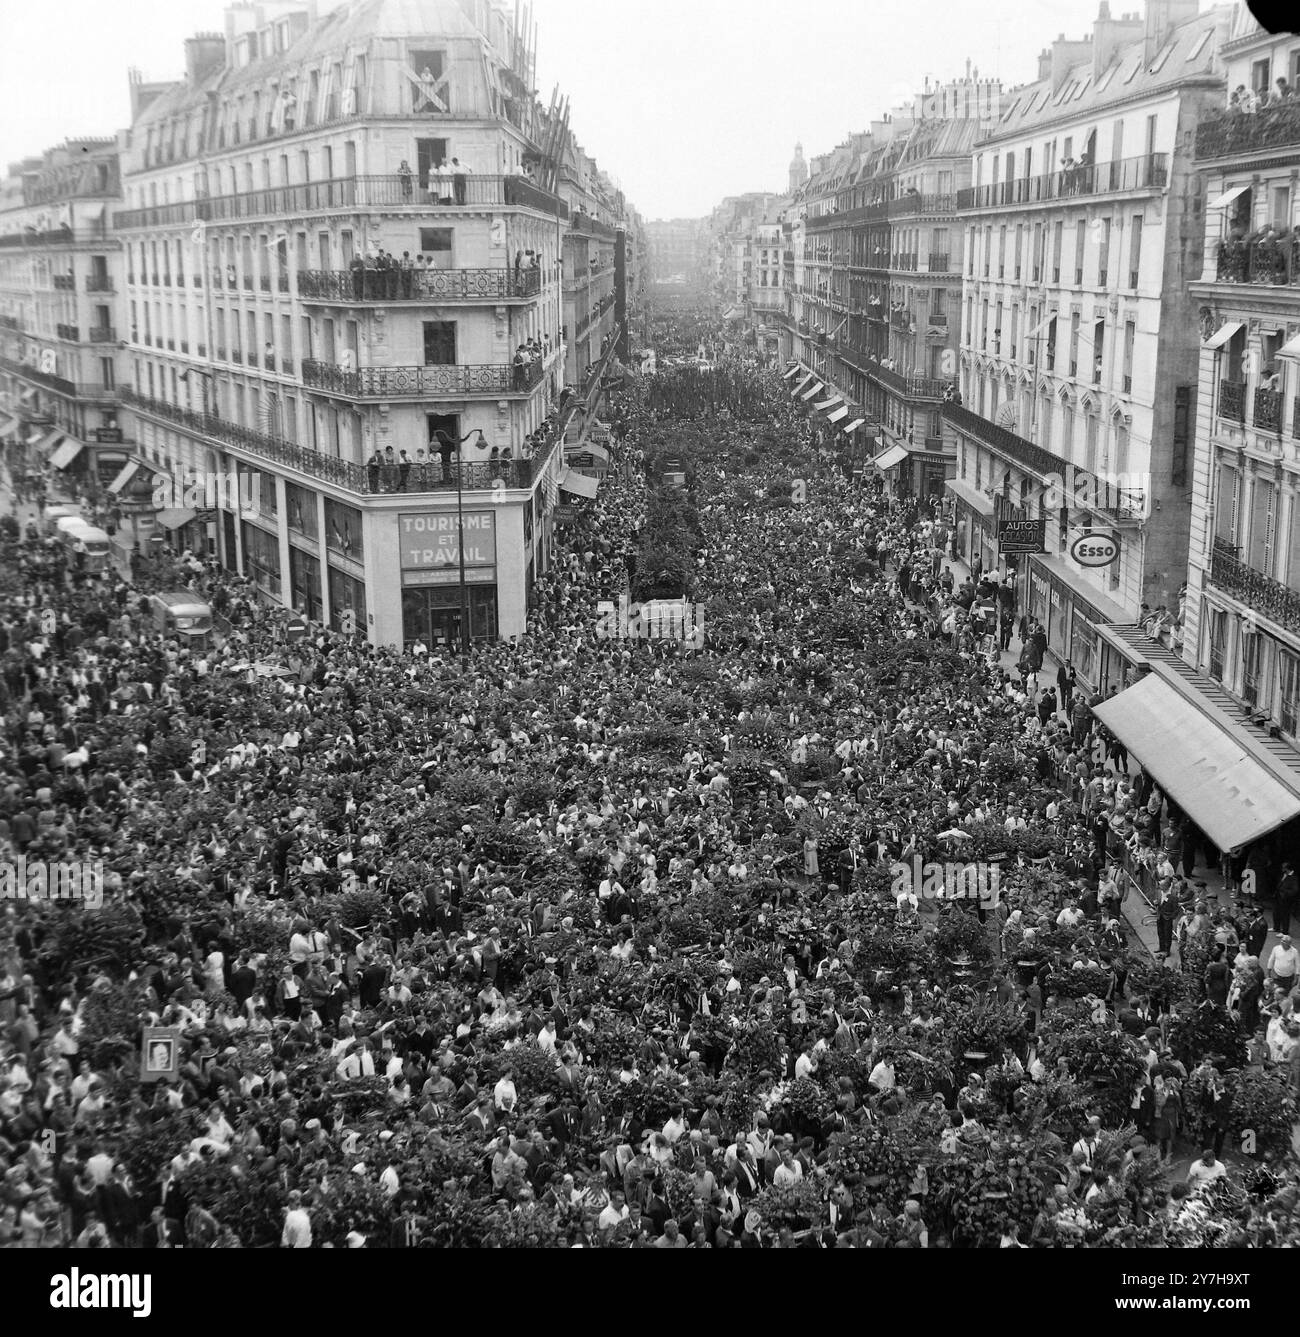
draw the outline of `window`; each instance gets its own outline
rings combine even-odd
[[[364,556],[363,533],[363,517],[360,511],[329,498],[325,502],[326,541],[330,551],[360,561]]]
[[[1236,505],[1238,489],[1238,472],[1221,462],[1218,469],[1218,478],[1215,501],[1215,538],[1235,549],[1236,523]]]
[[[1084,258],[1086,242],[1086,220],[1080,219],[1076,224],[1075,269],[1074,286],[1081,286],[1084,278]]]
[[[414,76],[409,85],[412,95],[412,109],[418,113],[448,112],[449,108],[449,96],[446,51],[436,50],[411,50],[410,55],[410,65]]]
[[[1101,220],[1102,224],[1099,239],[1098,270],[1098,286],[1106,287],[1108,283],[1108,271],[1111,236],[1111,219],[1108,217]]]
[[[451,365],[456,363],[456,322],[439,321],[423,322],[424,354],[425,365]]]
[[[1300,699],[1300,658],[1282,651],[1279,657],[1280,686],[1279,691],[1279,721],[1283,733],[1293,737],[1297,735],[1298,706]]]
[[[1248,558],[1249,566],[1270,575],[1274,489],[1272,483],[1263,478],[1258,477],[1253,481]]]
[[[1251,69],[1251,87],[1257,93],[1267,93],[1270,88],[1270,74],[1271,64],[1269,59],[1266,58],[1252,62]]]
[[[1144,219],[1142,215],[1137,215],[1132,218],[1129,245],[1128,287],[1133,290],[1137,289],[1139,282],[1142,242],[1142,236]]]
[[[433,267],[439,269],[450,269],[454,266],[452,262],[453,248],[453,228],[420,228],[419,233],[420,238],[419,251],[426,256]]]
[[[998,279],[1005,278],[1005,269],[1007,234],[1007,229],[1005,225],[1000,228],[999,235],[998,264]]]
[[[289,530],[315,542],[319,537],[316,494],[290,482],[285,482],[286,519]]]
[[[417,177],[421,191],[427,191],[429,187],[429,176],[432,169],[449,160],[448,141],[444,138],[416,138],[417,160]]]
[[[1130,320],[1125,322],[1124,329],[1122,383],[1122,392],[1129,395],[1132,391],[1133,362],[1136,330],[1136,323]]]
[[[1068,358],[1068,373],[1071,378],[1076,378],[1078,374],[1078,351],[1080,327],[1080,315],[1076,312],[1071,314],[1070,336]]]
[[[1053,260],[1052,283],[1060,283],[1063,246],[1063,223],[1058,221],[1054,224],[1053,241]]]
[[[1093,329],[1093,372],[1092,381],[1094,385],[1101,385],[1104,361],[1105,326],[1104,321],[1095,321]]]

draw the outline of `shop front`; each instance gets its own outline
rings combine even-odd
[[[459,647],[462,635],[462,610],[467,614],[469,635],[474,640],[496,639],[498,632],[496,517],[492,511],[467,511],[461,516],[452,510],[398,515],[402,593],[403,640],[408,647],[419,639],[429,646]]]
[[[1028,613],[1045,627],[1048,637],[1048,651],[1061,663],[1072,662],[1079,681],[1093,691],[1106,682],[1108,674],[1113,675],[1116,667],[1107,652],[1105,642],[1098,629],[1108,624],[1132,621],[1121,606],[1091,591],[1084,595],[1069,581],[1064,561],[1050,556],[1028,557]]]

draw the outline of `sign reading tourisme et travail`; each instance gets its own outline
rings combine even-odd
[[[399,515],[400,566],[407,571],[459,566],[461,519],[455,511]],[[495,532],[495,514],[490,511],[468,511],[463,514],[464,560],[466,566],[486,566],[496,562]]]

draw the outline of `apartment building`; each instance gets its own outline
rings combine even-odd
[[[112,225],[112,211],[121,201],[118,141],[112,137],[69,141],[40,155],[11,165],[0,185],[0,437],[20,447],[11,456],[15,466],[38,471],[48,465],[96,477],[105,485],[118,474],[127,459],[117,389],[122,365],[116,303],[122,288],[122,253]]]
[[[328,10],[292,3],[232,6],[223,32],[188,41],[186,78],[170,86],[134,84],[133,122],[123,160],[124,207],[113,218],[126,250],[124,402],[132,409],[144,475],[233,476],[258,505],[168,516],[173,523],[202,523],[223,564],[246,573],[267,601],[383,644],[442,643],[523,632],[533,582],[549,565],[552,510],[567,478],[559,446],[562,388],[591,361],[592,328],[575,329],[580,298],[564,299],[565,262],[592,224],[574,221],[565,193],[587,203],[571,171],[580,154],[564,119],[533,99],[533,53],[505,10],[483,0],[352,0]]]
[[[1190,518],[1192,429],[1197,406],[1196,306],[1187,286],[1200,272],[1205,217],[1192,151],[1197,124],[1225,95],[1219,49],[1228,11],[1198,12],[1197,0],[1148,0],[1144,14],[1112,18],[1103,2],[1091,34],[1078,42],[1059,38],[1040,58],[1037,80],[1009,93],[996,125],[975,144],[973,185],[958,192],[958,211],[965,234],[959,402],[941,406],[958,440],[959,469],[948,485],[956,498],[962,556],[997,566],[997,523],[1006,520],[1043,521],[1044,552],[1013,563],[1022,607],[1043,622],[1054,654],[1073,661],[1081,680],[1092,686],[1115,679],[1098,626],[1137,623],[1144,604],[1175,606],[1184,577]]]

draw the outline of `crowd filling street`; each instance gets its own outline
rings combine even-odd
[[[139,583],[66,570],[36,524],[0,520],[0,864],[77,861],[102,866],[103,906],[7,894],[0,923],[0,1242],[5,1247],[1257,1247],[1295,1244],[1300,1186],[1291,1151],[1300,1058],[1293,868],[1264,846],[1234,860],[1215,849],[1091,715],[1098,699],[1063,666],[998,572],[968,572],[953,556],[951,519],[939,498],[892,496],[704,306],[656,311],[647,338],[671,371],[619,379],[607,396],[611,465],[599,491],[560,520],[527,635],[456,655],[378,647],[322,629],[291,645],[250,585],[189,553],[183,571],[230,627],[215,648],[187,651],[148,621]],[[598,635],[599,604],[624,597],[691,600],[705,644]],[[978,872],[976,884],[921,876],[932,865]],[[1136,932],[1154,917],[1156,952]]]

